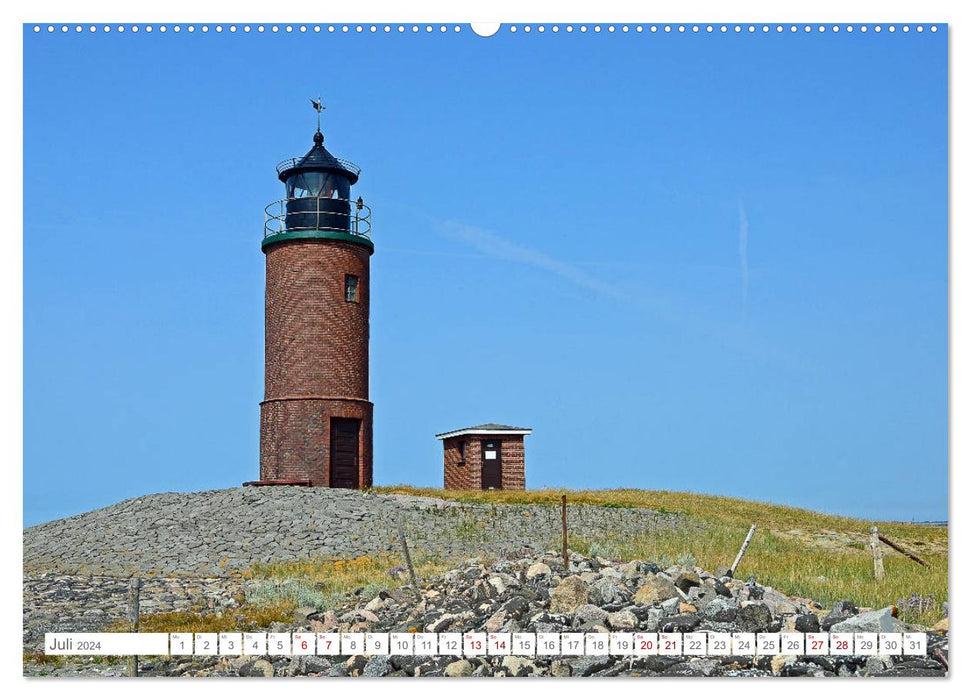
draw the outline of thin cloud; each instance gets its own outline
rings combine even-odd
[[[491,232],[454,221],[447,221],[442,224],[446,234],[468,245],[487,257],[499,260],[523,264],[538,268],[556,275],[580,287],[596,291],[615,298],[627,300],[628,296],[617,288],[589,274],[575,265],[555,258],[542,251],[527,247]]]
[[[651,313],[655,317],[680,326],[724,347],[757,357],[764,361],[804,371],[813,369],[802,357],[780,350],[761,340],[752,338],[742,327],[716,319],[706,319],[699,309],[685,306],[669,298],[659,299],[650,296],[632,295],[587,273],[576,265],[553,257],[542,251],[525,246],[488,231],[454,221],[445,221],[438,225],[444,234],[467,245],[484,257],[527,265],[552,273],[579,287],[595,291],[627,303],[634,309]],[[747,244],[748,222],[740,200],[740,252],[742,260],[744,290],[747,294]]]
[[[742,281],[743,301],[747,302],[749,282],[748,259],[747,247],[748,245],[748,233],[749,225],[743,203],[740,199],[738,203],[739,211],[739,252]]]

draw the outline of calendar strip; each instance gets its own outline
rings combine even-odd
[[[46,633],[45,654],[53,656],[70,655],[114,656],[125,655],[219,656],[348,656],[361,655],[424,656],[609,656],[626,657],[649,656],[682,656],[686,657],[803,655],[812,656],[923,656],[927,654],[927,633],[729,633],[707,632],[675,633],[660,632],[562,633],[489,633],[472,631],[463,633],[266,633],[262,632],[184,633]]]

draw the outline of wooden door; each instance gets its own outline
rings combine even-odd
[[[330,476],[330,486],[336,488],[359,488],[359,442],[360,420],[344,418],[331,418]]]
[[[501,477],[501,441],[497,440],[481,440],[482,469],[482,476],[481,481],[483,490],[502,488]]]

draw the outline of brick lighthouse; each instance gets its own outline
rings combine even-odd
[[[366,488],[372,485],[372,405],[369,399],[369,264],[374,248],[370,237],[370,210],[360,197],[352,201],[351,187],[359,181],[360,167],[334,156],[325,148],[320,126],[320,112],[323,108],[319,101],[312,101],[319,117],[312,148],[302,157],[285,160],[277,166],[277,175],[285,187],[285,198],[267,206],[262,248],[266,261],[265,314],[265,397],[261,404],[260,480],[253,485],[282,483],[345,488]]]

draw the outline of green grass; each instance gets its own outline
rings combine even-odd
[[[845,599],[867,607],[885,607],[915,593],[925,598],[932,596],[940,603],[948,600],[948,531],[944,527],[895,523],[877,523],[881,532],[925,559],[932,566],[929,570],[884,547],[885,581],[875,582],[868,540],[872,522],[773,504],[684,492],[630,490],[582,491],[543,490],[529,491],[456,492],[400,486],[376,487],[377,492],[440,497],[472,503],[541,504],[559,505],[562,494],[566,493],[568,505],[584,504],[611,507],[648,508],[684,516],[688,527],[632,539],[615,537],[608,533],[595,542],[571,537],[570,546],[575,551],[618,559],[644,559],[667,565],[691,559],[706,570],[731,564],[752,522],[757,524],[756,533],[735,576],[741,579],[754,574],[760,583],[771,586],[788,595],[810,598],[826,606]],[[938,607],[918,615],[901,609],[901,619],[931,625],[942,616]]]

